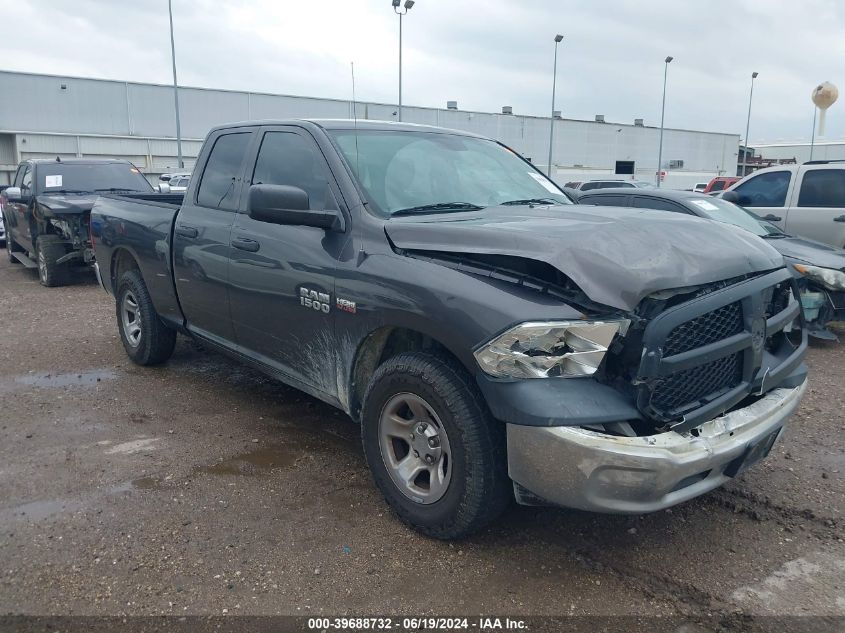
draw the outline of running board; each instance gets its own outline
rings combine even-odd
[[[31,259],[25,254],[20,252],[13,252],[11,255],[27,268],[37,268],[37,263]]]

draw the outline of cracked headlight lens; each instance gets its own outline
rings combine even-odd
[[[795,269],[804,276],[821,284],[830,290],[845,290],[845,272],[834,269],[798,264],[794,264]]]
[[[486,374],[500,378],[538,378],[590,376],[596,372],[610,345],[617,333],[624,336],[629,324],[628,320],[608,321],[529,322],[513,327],[478,349],[474,355],[480,367]]]

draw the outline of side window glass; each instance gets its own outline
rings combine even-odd
[[[326,194],[328,186],[327,170],[322,157],[304,137],[292,132],[267,132],[262,141],[252,178],[252,184],[265,184],[293,186],[304,190],[309,196],[309,208],[313,210],[322,210],[326,208]]]
[[[197,200],[198,204],[205,207],[227,210],[233,210],[236,205],[236,198],[238,179],[251,135],[250,131],[222,135],[218,137],[214,144],[202,175]]]
[[[684,213],[688,213],[684,208],[671,201],[659,198],[645,197],[635,197],[633,205],[636,208],[652,209]]]
[[[579,199],[580,204],[603,206],[616,206],[625,207],[629,206],[628,201],[628,196],[614,195],[598,195]]]
[[[799,194],[798,207],[819,207],[823,208],[838,207],[845,207],[845,170],[827,169],[805,171]]]
[[[29,167],[27,167],[23,175],[21,186],[22,193],[25,195],[30,195],[31,191],[32,181],[32,169]]]
[[[783,207],[785,202],[791,176],[790,171],[776,171],[755,176],[734,189],[741,196],[741,205],[748,207]]]

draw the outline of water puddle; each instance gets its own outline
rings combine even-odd
[[[117,375],[115,371],[105,369],[80,372],[62,373],[57,374],[49,373],[36,373],[20,376],[15,379],[16,382],[27,385],[42,388],[58,388],[72,386],[88,386],[95,385],[103,381],[116,379]]]
[[[256,475],[268,470],[291,467],[304,455],[304,451],[298,448],[287,445],[275,445],[256,449],[208,466],[199,467],[196,471],[214,475]]]

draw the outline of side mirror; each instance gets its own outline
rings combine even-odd
[[[22,201],[22,195],[21,188],[17,187],[8,187],[3,191],[3,195],[7,201],[16,203]]]
[[[168,181],[164,181],[154,187],[159,193],[167,194],[171,193],[170,186]]]
[[[735,204],[739,204],[740,196],[734,191],[725,191],[721,197],[722,199]]]
[[[309,226],[331,231],[344,231],[344,226],[343,218],[339,210],[309,210],[309,195],[301,188],[284,185],[270,185],[260,184],[250,186],[248,197],[247,208],[249,216],[257,221],[285,225]]]

